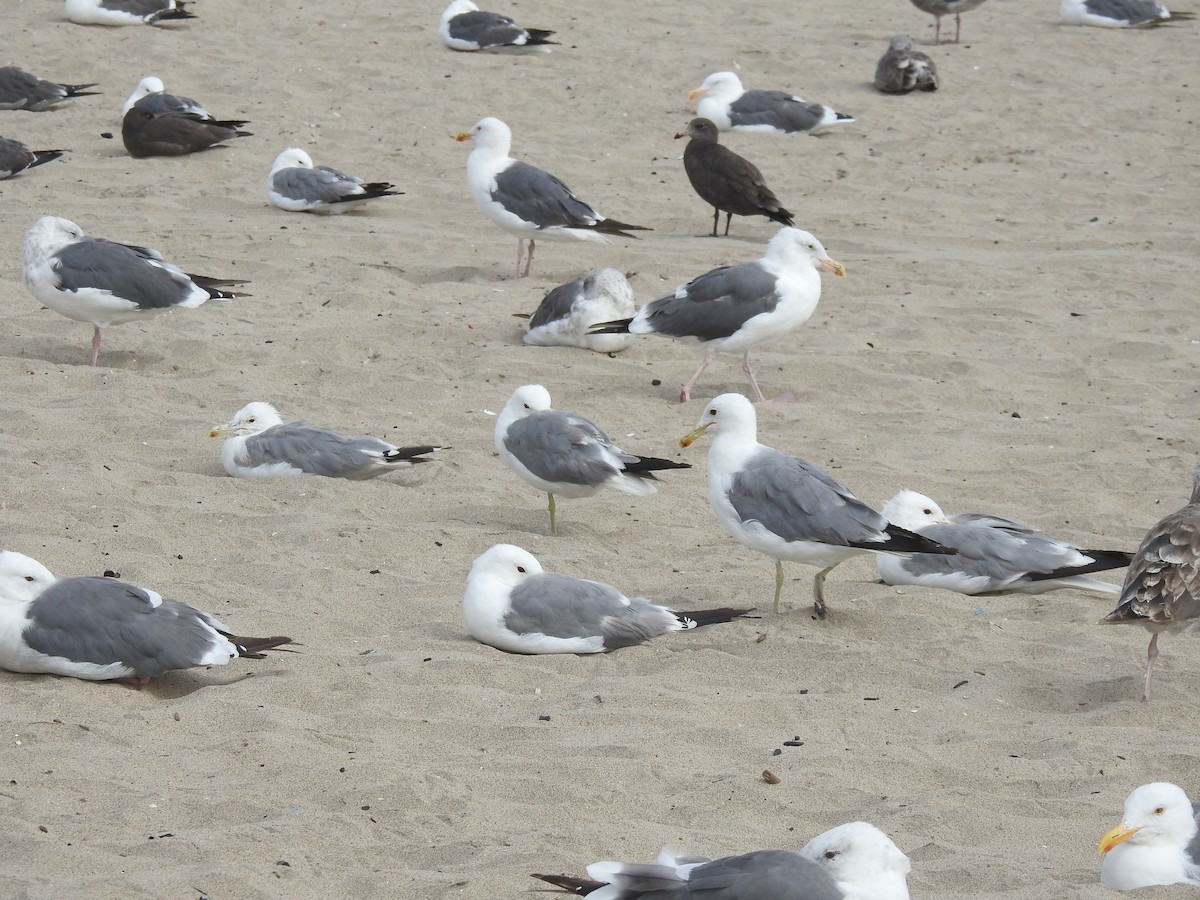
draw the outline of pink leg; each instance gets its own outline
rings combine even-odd
[[[526,277],[530,274],[530,269],[534,254],[535,243],[533,238],[530,238],[529,240],[525,266],[521,277]]]
[[[961,14],[956,13],[955,17],[956,21],[956,29],[955,44],[959,43],[961,26]]]
[[[1143,695],[1140,700],[1147,703],[1150,699],[1152,674],[1155,661],[1158,655],[1157,642],[1158,635],[1156,631],[1153,635],[1150,641],[1147,652],[1147,669]]]
[[[683,385],[680,394],[680,402],[687,402],[690,398],[690,392],[695,386],[703,372],[716,356],[716,349],[710,349],[704,356],[697,370],[689,381]]]
[[[91,344],[91,348],[90,365],[93,367],[97,366],[99,352],[101,345],[101,330],[99,326],[94,326],[94,332]]]
[[[766,399],[757,382],[749,358],[749,351],[745,351],[743,358],[743,363],[742,368],[749,381],[754,394],[754,401],[760,403],[765,402]]]

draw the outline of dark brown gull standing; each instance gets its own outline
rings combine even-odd
[[[293,642],[291,638],[279,636],[261,638],[239,637],[211,615],[188,604],[164,598],[154,591],[107,577],[56,578],[47,568],[26,555],[10,551],[0,551],[0,667],[14,672],[54,674],[94,681],[119,680],[139,685],[170,671],[200,666],[224,665],[239,657],[262,659],[265,651]]]
[[[915,90],[936,91],[939,85],[936,68],[931,58],[924,53],[913,49],[912,39],[907,35],[902,34],[892,36],[888,50],[878,62],[873,85],[883,93],[904,94]]]
[[[141,80],[123,107],[122,138],[127,151],[135,158],[184,155],[203,150],[240,136],[251,136],[250,132],[239,130],[249,122],[242,120],[218,120],[195,100],[165,92],[162,80],[154,76],[147,76]]]
[[[443,43],[451,49],[464,52],[483,51],[525,51],[548,52],[551,46],[558,43],[549,39],[555,32],[543,29],[523,27],[507,16],[482,10],[471,0],[452,0],[443,12],[439,25],[439,36]]]
[[[959,44],[961,27],[961,14],[974,9],[981,5],[986,0],[910,0],[917,8],[935,17],[935,44],[940,43],[940,19],[944,16],[954,14],[956,28],[954,42]]]
[[[64,151],[60,150],[31,150],[23,143],[17,140],[0,137],[0,179],[6,179],[29,169],[59,158]]]
[[[197,18],[187,9],[184,0],[65,0],[65,11],[68,19],[76,24],[109,26],[152,25],[162,21]]]
[[[91,96],[99,93],[87,90],[96,84],[59,84],[28,73],[15,66],[0,67],[0,109],[11,110],[46,111],[65,101],[83,96]]]
[[[1200,625],[1200,465],[1193,471],[1193,485],[1189,503],[1179,510],[1164,517],[1151,527],[1130,564],[1118,604],[1102,621],[1111,624],[1140,624],[1153,633],[1147,651],[1147,665],[1142,701],[1150,700],[1153,669],[1158,654],[1157,639],[1161,632],[1183,632]]]
[[[719,131],[711,120],[699,117],[692,120],[683,131],[676,133],[675,138],[690,138],[683,155],[684,169],[694,190],[705,202],[714,207],[713,236],[718,236],[719,213],[726,212],[725,236],[729,233],[730,220],[733,214],[744,216],[760,215],[784,226],[794,226],[792,214],[782,206],[775,195],[766,185],[761,172],[755,165],[719,143]]]

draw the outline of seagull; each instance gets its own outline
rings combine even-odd
[[[1119,585],[1086,577],[1087,573],[1103,571],[1130,565],[1131,552],[1082,549],[1043,534],[1028,525],[1002,517],[978,513],[945,514],[931,498],[911,490],[902,490],[882,506],[881,513],[891,522],[957,551],[955,555],[918,554],[905,558],[881,554],[875,557],[880,577],[889,585],[917,585],[942,588],[969,595],[992,593],[1016,593],[1037,594],[1056,589],[1070,588],[1114,595],[1120,593]]]
[[[181,0],[65,0],[65,11],[68,19],[76,24],[111,26],[142,25],[153,25],[160,21],[196,18],[194,14],[186,9],[186,3]]]
[[[1200,625],[1200,465],[1193,472],[1193,486],[1188,504],[1176,512],[1166,516],[1152,526],[1136,552],[1127,572],[1118,604],[1102,621],[1111,624],[1142,624],[1152,633],[1147,652],[1147,666],[1142,702],[1150,700],[1153,668],[1158,655],[1157,640],[1160,632],[1182,632]]]
[[[190,98],[166,92],[164,83],[159,77],[150,75],[143,77],[127,99],[122,109],[122,115],[126,114],[136,105],[140,104],[143,108],[156,115],[176,113],[190,113],[206,121],[215,122],[213,116],[198,102]],[[249,123],[245,121],[230,121],[230,125],[241,126]]]
[[[333,215],[340,214],[363,205],[370,200],[404,193],[393,190],[394,185],[383,182],[366,182],[362,179],[325,166],[314,166],[310,155],[301,148],[287,148],[276,157],[266,180],[266,190],[269,201],[275,206],[288,211]]]
[[[591,270],[581,278],[557,287],[547,293],[538,308],[529,319],[528,330],[523,337],[524,344],[543,346],[575,346],[603,353],[619,352],[627,348],[634,338],[628,334],[591,334],[590,330],[596,325],[634,314],[636,310],[633,290],[624,274],[614,268],[600,267]]]
[[[879,60],[875,71],[874,85],[881,93],[904,94],[915,90],[936,91],[939,85],[937,72],[933,61],[927,54],[913,49],[912,39],[908,35],[900,34],[892,37],[887,51]]]
[[[1182,21],[1194,19],[1196,14],[1189,12],[1172,12],[1162,3],[1155,0],[1061,0],[1060,16],[1063,23],[1070,25],[1090,25],[1104,27],[1153,27],[1173,21]]]
[[[940,20],[943,16],[953,14],[955,18],[956,29],[954,43],[959,43],[961,24],[961,14],[976,8],[982,4],[985,0],[912,0],[913,4],[922,11],[934,15],[935,19],[935,44],[940,44]]]
[[[827,615],[823,587],[826,576],[845,559],[867,552],[926,553],[953,553],[939,543],[896,525],[858,500],[846,486],[810,462],[787,455],[757,442],[755,407],[746,397],[728,392],[709,401],[695,428],[679,441],[685,448],[711,429],[716,433],[708,455],[709,500],[719,522],[741,543],[775,560],[776,569],[774,611],[778,614],[784,575],[782,563],[785,559],[821,568],[813,582],[814,610],[819,619]]]
[[[455,136],[457,141],[473,140],[476,144],[467,161],[468,184],[477,203],[486,216],[502,228],[519,236],[516,277],[528,276],[533,258],[535,239],[586,240],[609,243],[608,235],[634,236],[627,231],[652,230],[606,218],[575,196],[566,184],[543,170],[510,157],[512,134],[508,126],[496,117],[484,117],[470,129]],[[523,272],[521,266],[525,239],[529,244]]]
[[[56,578],[41,563],[21,553],[0,550],[0,668],[19,673],[48,673],[94,681],[117,680],[140,685],[169,671],[200,666],[223,665],[238,657],[265,658],[263,652],[292,642],[291,638],[279,636],[262,638],[239,637],[211,615],[185,603],[164,599],[152,590],[105,577]]]
[[[601,653],[635,645],[665,633],[731,621],[751,610],[725,608],[679,613],[641,597],[629,598],[608,584],[545,571],[536,558],[526,550],[510,544],[497,544],[476,558],[468,574],[462,609],[468,632],[480,642],[511,653],[536,654],[559,653]]]
[[[539,874],[531,876],[579,895],[589,895],[598,900],[690,900],[906,900],[910,900],[906,879],[912,865],[907,857],[879,828],[864,822],[850,822],[813,838],[801,851],[764,850],[712,860],[665,847],[654,864],[635,864],[606,861],[587,866],[588,878]]]
[[[776,90],[745,90],[738,76],[732,72],[717,72],[708,76],[700,86],[689,93],[689,100],[697,101],[697,115],[713,121],[722,132],[730,130],[784,134],[819,134],[835,124],[847,124],[855,121],[854,117],[840,113],[826,105],[808,102],[796,95]]]
[[[0,67],[0,110],[12,110],[43,111],[51,109],[68,100],[83,96],[91,96],[99,93],[87,90],[96,84],[59,84],[28,73],[15,66]]]
[[[249,123],[244,120],[217,120],[196,100],[166,92],[162,80],[155,76],[145,76],[123,105],[122,138],[128,153],[136,158],[155,156],[178,156],[200,151],[233,138],[252,135],[239,129]]]
[[[1098,847],[1103,856],[1100,879],[1104,886],[1123,891],[1154,885],[1183,884],[1200,885],[1200,805],[1193,805],[1182,788],[1170,783],[1158,782],[1137,787],[1125,801],[1122,823],[1104,835]]]
[[[701,199],[715,208],[712,236],[716,236],[720,212],[726,212],[726,224],[724,234],[728,235],[731,216],[735,214],[746,216],[759,215],[784,226],[794,226],[792,214],[782,207],[774,193],[768,188],[759,169],[752,163],[720,144],[717,126],[709,119],[695,118],[675,138],[690,137],[683,158],[685,171],[692,186]]]
[[[480,11],[477,5],[469,0],[452,0],[443,12],[438,29],[439,37],[448,48],[459,51],[517,51],[528,50],[546,52],[558,42],[548,40],[555,32],[542,29],[522,27],[510,18],[496,13]]]
[[[430,446],[400,448],[381,439],[370,436],[356,437],[297,421],[285,423],[270,403],[252,402],[238,411],[229,423],[211,428],[209,437],[226,436],[222,446],[222,462],[227,474],[236,477],[255,477],[317,475],[355,480],[365,480],[430,460],[422,457],[442,448]]]
[[[658,334],[695,341],[704,353],[698,369],[680,391],[680,402],[687,402],[702,373],[719,352],[740,352],[743,356],[743,367],[757,402],[766,401],[750,364],[749,353],[755,346],[780,337],[808,321],[822,294],[819,268],[843,277],[845,267],[829,258],[822,244],[811,233],[795,228],[782,228],[769,242],[764,257],[751,262],[713,269],[676,288],[674,292],[644,305],[635,317],[601,324],[593,333]]]
[[[617,446],[592,422],[578,414],[551,409],[551,397],[544,386],[532,384],[518,387],[497,418],[494,435],[496,450],[507,466],[527,483],[547,494],[551,534],[557,534],[555,497],[579,498],[592,496],[605,486],[634,495],[645,496],[656,493],[654,471],[689,468],[690,464],[629,454]]]
[[[225,301],[250,295],[226,290],[247,283],[241,280],[217,279],[189,274],[169,262],[156,250],[86,236],[81,227],[60,217],[42,216],[26,233],[23,250],[23,276],[27,289],[40,303],[69,318],[94,324],[90,365],[97,365],[102,328],[165,312],[177,307],[194,308],[211,299]]]
[[[21,141],[0,137],[0,180],[14,176],[26,170],[57,159],[63,155],[64,150],[31,150]]]

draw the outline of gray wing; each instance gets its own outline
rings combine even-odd
[[[629,609],[622,601],[622,595],[610,586],[557,573],[543,572],[529,577],[510,591],[510,609],[504,616],[505,626],[519,634],[539,633],[560,638],[593,637],[601,636],[603,621],[608,617],[625,615]]]
[[[704,342],[728,337],[736,332],[752,317],[775,310],[779,302],[775,275],[767,271],[758,260],[740,265],[717,268],[699,276],[669,295],[651,302],[644,312],[645,319],[657,333],[678,337],[694,337]]]
[[[1105,618],[1109,621],[1124,621],[1135,620],[1164,626],[1174,623],[1200,618],[1200,505],[1191,504],[1165,517],[1150,529],[1129,567],[1117,607]]]
[[[244,445],[248,466],[269,465],[282,462],[288,463],[310,474],[332,477],[353,478],[357,472],[375,467],[377,463],[365,454],[369,452],[383,453],[396,448],[381,439],[369,436],[351,437],[338,432],[298,422],[292,422],[275,426],[248,438]]]
[[[788,131],[805,131],[811,129],[821,121],[825,114],[823,105],[804,101],[783,91],[763,90],[749,90],[731,104],[729,108],[731,126],[772,126]]]
[[[1086,0],[1085,5],[1091,13],[1109,18],[1121,20],[1127,19],[1134,24],[1145,24],[1159,21],[1160,11],[1158,4],[1152,0]]]
[[[220,628],[218,623],[202,611],[175,601],[165,600],[155,608],[145,590],[111,578],[85,577],[60,580],[45,591],[31,604],[29,611],[32,622],[23,633],[24,640],[34,649],[42,653],[75,661],[106,665],[119,662],[133,669],[137,676],[155,677],[168,671],[195,666],[214,643],[210,628]]]
[[[138,16],[147,16],[165,10],[170,6],[167,0],[102,0],[101,6],[107,9],[126,12]]]
[[[0,178],[5,178],[22,171],[35,162],[36,158],[33,152],[21,142],[0,137]]]
[[[547,410],[532,414],[510,425],[504,439],[505,447],[532,473],[545,481],[584,485],[600,485],[619,471],[606,458],[605,449],[621,455],[604,433],[590,421],[574,414],[553,410]]]
[[[201,104],[192,99],[165,92],[153,92],[142,97],[135,103],[136,107],[157,116],[179,113],[193,113],[202,118],[212,119]]]
[[[525,29],[518,25],[510,18],[491,12],[475,10],[452,17],[448,22],[450,36],[455,39],[474,43],[481,49],[485,48],[510,45],[527,35]]]
[[[42,110],[69,96],[67,87],[40,78],[13,66],[0,67],[0,109],[17,109]]]
[[[194,289],[190,278],[175,267],[163,262],[157,252],[144,248],[121,244],[98,238],[86,238],[68,245],[54,255],[52,267],[58,278],[58,285],[61,290],[75,292],[85,288],[108,291],[116,296],[134,303],[141,309],[168,308],[185,300]]]
[[[344,174],[328,167],[305,168],[300,166],[279,170],[272,178],[273,187],[280,194],[286,197],[311,203],[321,202],[334,203],[344,200],[358,189],[361,180]]]
[[[793,852],[777,850],[762,850],[736,856],[721,858],[697,867],[690,872],[683,897],[707,900],[758,900],[765,897],[774,900],[843,900],[843,893],[831,876],[819,865]]]
[[[246,122],[239,120],[220,121],[205,117],[194,112],[182,112],[176,111],[156,114],[143,105],[146,100],[159,95],[148,95],[133,106],[122,120],[122,140],[128,152],[137,159],[152,156],[177,156],[200,151],[234,138],[251,134],[240,129]]]
[[[556,177],[538,168],[518,160],[496,176],[496,187],[492,194],[493,199],[523,220],[542,228],[557,226],[572,227],[588,227],[603,219],[592,208],[576,197],[568,186]]]
[[[583,296],[584,279],[577,280],[558,286],[547,293],[538,308],[529,320],[529,330],[569,317],[574,303]]]
[[[1194,817],[1197,824],[1197,833],[1188,844],[1185,851],[1186,855],[1194,866],[1200,867],[1200,803],[1195,803],[1193,806]]]
[[[955,555],[917,554],[900,564],[913,574],[937,574],[962,573],[971,576],[983,576],[995,581],[1003,581],[1022,574],[1062,577],[1094,570],[1088,566],[1071,566],[1070,561],[1080,552],[1066,544],[1022,526],[1008,529],[988,523],[983,525],[933,525],[922,528],[920,534],[957,551]],[[986,520],[995,517],[979,516]]]
[[[887,520],[853,496],[848,488],[819,468],[804,460],[788,456],[771,448],[764,448],[748,460],[744,468],[734,475],[727,497],[743,521],[755,520],[787,541],[813,541],[840,546],[876,548],[886,540]]]

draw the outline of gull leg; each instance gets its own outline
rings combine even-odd
[[[818,619],[823,619],[826,617],[827,609],[823,592],[823,587],[826,576],[840,563],[836,563],[817,573],[814,579],[813,587],[814,605],[814,611]]]
[[[528,249],[524,270],[521,277],[529,276],[531,264],[534,256],[535,243],[533,238],[529,238]]]
[[[680,402],[687,402],[690,398],[691,391],[695,386],[701,375],[714,358],[717,352],[715,348],[708,351],[704,356],[699,367],[689,381],[683,385],[680,394]]]
[[[101,345],[101,330],[99,326],[94,326],[94,332],[91,344],[91,348],[90,365],[93,367],[97,366],[99,353]]]
[[[749,351],[744,352],[742,369],[749,381],[754,394],[755,402],[764,403],[766,399],[757,382],[752,368],[750,362]]]
[[[935,45],[940,45],[940,16],[935,16]]]
[[[517,278],[521,277],[521,265],[524,253],[524,239],[519,237],[518,242],[516,265],[514,272],[513,278]]]
[[[1146,702],[1150,701],[1152,674],[1155,661],[1158,655],[1157,641],[1158,633],[1156,632],[1152,635],[1147,652],[1147,668],[1144,689],[1140,702]]]
[[[556,523],[556,505],[554,496],[552,493],[548,493],[548,505],[550,528],[550,533],[553,535],[557,535]]]
[[[956,12],[955,17],[956,23],[955,44],[959,43],[961,26],[961,14]]]
[[[779,614],[781,601],[781,591],[784,581],[784,569],[780,560],[776,560],[775,588],[775,592],[773,610],[775,614]]]
[[[728,237],[730,224],[732,213],[727,212],[726,225],[724,231],[724,235]]]
[[[713,225],[712,236],[718,236],[718,230],[719,216],[720,212],[719,208],[714,207],[714,221]]]

